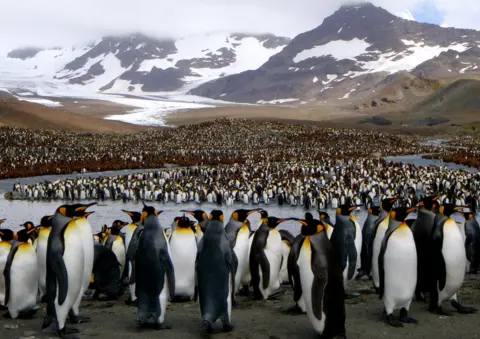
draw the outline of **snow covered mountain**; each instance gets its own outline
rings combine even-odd
[[[179,40],[157,39],[140,34],[125,36],[108,36],[88,46],[66,48],[42,49],[29,47],[12,50],[5,56],[0,58],[0,87],[46,91],[50,89],[73,88],[86,92],[102,91],[111,93],[144,92],[185,91],[205,82],[228,75],[256,69],[289,43],[290,39],[269,34],[257,35],[217,33],[207,35],[187,37]]]
[[[466,74],[480,74],[480,32],[471,30],[448,28],[412,21],[413,17],[407,13],[403,15],[406,19],[395,16],[384,9],[368,4],[343,6],[329,17],[318,27],[295,37],[287,46],[256,70],[251,70],[218,79],[200,86],[192,90],[192,94],[212,98],[219,98],[229,101],[263,103],[279,103],[284,102],[303,103],[326,100],[340,102],[354,98],[367,98],[372,96],[379,85],[388,83],[389,77],[397,72],[406,71],[418,76],[433,79]]]

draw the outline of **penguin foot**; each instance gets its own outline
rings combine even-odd
[[[238,295],[247,297],[251,294],[250,293],[248,285],[245,285],[239,290]]]
[[[43,295],[45,296],[41,297],[40,303],[48,303],[48,300],[47,295]]]
[[[7,311],[4,315],[4,318],[9,319],[11,319],[11,316],[8,310]]]
[[[268,297],[268,300],[277,300],[281,297],[286,293],[286,290],[282,290],[280,291],[279,291],[273,294]]]
[[[470,314],[474,313],[478,311],[477,309],[473,307],[465,306],[461,305],[458,301],[454,300],[451,300],[451,305],[456,309],[458,313],[463,314]]]
[[[230,332],[232,331],[234,327],[233,326],[230,322],[227,322],[223,324],[223,332]]]
[[[164,323],[161,324],[155,323],[154,328],[157,330],[165,330],[172,329],[172,326],[170,325],[168,325]]]
[[[299,304],[295,304],[295,305],[289,308],[284,312],[286,313],[296,315],[302,315],[306,313],[307,312],[303,312],[303,310],[297,305]]]
[[[360,269],[359,268],[358,273],[356,277],[356,280],[360,280],[361,279],[368,274],[364,271],[365,270]]]
[[[180,296],[175,296],[172,300],[173,303],[183,303],[190,302],[192,298],[188,297]]]
[[[418,320],[417,320],[414,318],[408,316],[408,311],[404,308],[403,307],[400,311],[399,320],[403,323],[407,323],[418,324]]]
[[[0,311],[5,311],[9,309],[4,305],[0,305]]]
[[[40,308],[41,307],[35,306],[30,309],[25,311],[20,312],[17,318],[20,319],[31,319],[37,312]]]
[[[393,314],[391,314],[387,316],[387,320],[386,323],[391,326],[394,327],[398,328],[403,327],[403,323],[395,319],[394,320]]]
[[[137,299],[133,301],[130,299],[126,300],[125,299],[125,304],[128,306],[132,306],[137,307],[138,305],[138,301]]]
[[[79,324],[84,323],[91,322],[91,319],[88,317],[81,316],[72,314],[70,315],[69,316],[68,321],[73,324]]]
[[[205,332],[209,334],[213,333],[213,328],[211,322],[210,322],[207,320],[203,320],[202,325],[203,329],[204,327]]]
[[[345,293],[345,299],[353,299],[358,297],[361,295],[358,293]]]
[[[77,337],[72,335],[72,334],[77,333],[79,333],[79,331],[75,329],[69,328],[71,329],[68,329],[64,327],[62,330],[57,330],[57,334],[60,338],[67,339],[80,339]],[[72,332],[72,330],[76,330],[76,332]]]
[[[449,316],[453,315],[449,312],[444,311],[441,306],[436,306],[438,307],[429,307],[429,311],[435,314],[441,315],[444,316]]]

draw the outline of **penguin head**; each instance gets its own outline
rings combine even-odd
[[[40,222],[40,226],[44,228],[48,228],[52,227],[52,224],[53,216],[45,216],[43,217],[42,217]]]
[[[184,215],[181,217],[177,217],[175,221],[176,227],[181,228],[190,228],[192,225],[192,223],[189,218]]]
[[[290,220],[290,218],[285,219],[281,219],[276,217],[270,217],[272,216],[268,217],[267,217],[264,222],[270,229],[274,229],[280,224],[286,221]]]
[[[439,212],[443,215],[447,217],[449,217],[456,212],[461,211],[465,208],[467,207],[465,206],[457,206],[453,204],[447,203],[449,204],[444,204],[439,207]]]
[[[86,212],[86,208],[87,209],[91,206],[95,205],[97,203],[93,202],[95,203],[87,204],[77,204],[63,205],[57,208],[56,212],[67,218],[81,217],[85,217],[93,213],[94,212]]]
[[[232,215],[233,220],[243,223],[248,217],[250,215],[259,211],[255,209],[251,210],[243,209],[238,209],[233,212]]]
[[[267,211],[263,209],[258,209],[260,210],[257,210],[260,215],[260,219],[262,223],[265,219],[269,218],[267,217],[269,216]]]
[[[340,205],[336,210],[336,214],[345,216],[349,216],[351,213],[351,212],[355,210],[358,206],[353,205],[355,206],[344,204],[346,205]]]
[[[153,206],[148,206],[144,204],[144,208],[142,209],[142,213],[140,222],[143,223],[147,217],[153,216],[158,217],[163,211],[156,210]]]
[[[15,232],[9,229],[0,229],[0,237],[2,241],[12,241],[14,238],[15,240]]]
[[[34,234],[36,230],[34,227],[33,229],[29,230],[25,229],[15,233],[13,238],[20,242],[28,242],[30,239],[33,243],[34,238],[35,238]]]
[[[380,206],[372,206],[368,211],[369,214],[375,216],[379,216],[380,210]]]
[[[19,225],[22,226],[23,226],[25,230],[30,230],[35,228],[34,224],[30,221],[29,221],[25,222],[26,223]]]
[[[110,234],[115,235],[119,235],[122,228],[129,224],[130,223],[119,220],[115,220],[112,224],[111,228],[110,229]]]
[[[386,198],[380,201],[380,209],[384,210],[386,212],[390,212],[395,204],[399,199],[400,198]]]
[[[330,220],[330,217],[328,213],[327,212],[318,210],[317,212],[318,212],[320,220],[323,221],[323,220],[328,221]]]
[[[0,225],[3,224],[6,220],[7,219],[0,219]]]
[[[224,216],[222,211],[220,210],[212,210],[210,214],[209,220],[212,221],[212,220],[219,221],[223,223],[224,221]]]
[[[136,223],[141,221],[141,215],[143,215],[139,212],[131,211],[127,211],[122,209],[122,213],[123,212],[130,216],[132,223]]]
[[[296,218],[291,218],[288,220],[298,221],[301,225],[301,229],[300,233],[304,236],[311,236],[323,231],[325,229],[324,225],[320,220],[314,219],[312,218],[307,220],[307,219],[304,220]]]
[[[192,216],[193,217],[200,223],[208,219],[207,214],[202,210],[192,210],[194,211],[186,210],[181,210],[180,212],[186,213]]]
[[[390,212],[390,217],[394,220],[401,222],[405,221],[405,220],[409,214],[417,210],[417,207],[412,208],[402,207],[397,207]]]
[[[418,205],[421,207],[423,207],[428,210],[431,211],[437,206],[439,206],[438,199],[441,197],[439,196],[427,196],[429,197],[425,197],[419,201]]]
[[[306,212],[304,215],[305,220],[313,220],[313,216],[310,212]]]
[[[469,211],[470,212],[465,212],[463,213],[465,220],[469,220],[474,218],[474,216],[473,212]]]

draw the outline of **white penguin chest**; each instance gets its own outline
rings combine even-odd
[[[450,218],[444,223],[443,230],[443,235],[442,254],[445,262],[446,274],[446,285],[444,290],[447,294],[456,293],[461,286],[463,282],[465,274],[466,256],[465,249],[460,231],[457,226],[455,221]]]

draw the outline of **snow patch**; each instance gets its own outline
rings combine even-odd
[[[334,80],[337,79],[338,75],[332,74],[327,74],[326,77],[327,77],[327,81],[322,81],[323,86],[324,85],[327,85]]]
[[[313,79],[313,83],[316,83],[318,81],[318,77],[314,77]]]
[[[353,59],[358,56],[366,52],[367,48],[372,45],[363,40],[355,38],[349,41],[343,40],[338,40],[332,41],[324,45],[316,46],[311,49],[304,50],[298,53],[292,60],[296,63],[306,60],[310,58],[316,58],[329,55],[338,60],[349,59]]]
[[[465,71],[472,67],[470,64],[469,66],[464,68],[459,71],[459,73],[463,73],[461,74],[465,73]]]
[[[49,107],[58,107],[63,106],[60,102],[52,101],[47,99],[41,98],[27,98],[15,96],[20,101],[25,101],[33,103],[38,104]]]
[[[403,19],[411,21],[415,21],[415,19],[412,13],[407,9],[404,10],[400,12],[396,13],[397,16]]]
[[[353,92],[357,90],[355,89],[350,90],[348,93],[347,93],[341,98],[337,98],[340,100],[348,99],[352,92],[353,94]]]
[[[257,104],[279,104],[291,102],[297,101],[300,99],[290,98],[288,99],[277,99],[269,101],[261,100],[257,101]]]

